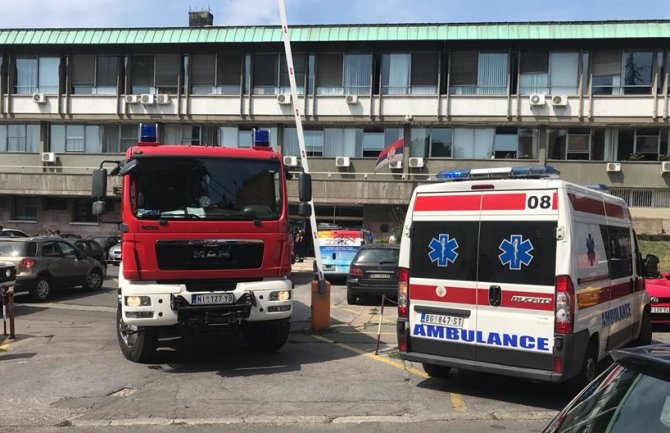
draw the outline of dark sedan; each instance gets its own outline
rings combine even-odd
[[[397,272],[399,256],[399,244],[366,244],[361,247],[352,261],[347,279],[347,300],[349,304],[356,304],[359,297],[368,296],[379,296],[384,295],[390,298],[396,299],[398,286],[397,277]]]

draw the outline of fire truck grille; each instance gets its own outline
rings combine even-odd
[[[157,241],[156,246],[156,252],[159,268],[163,270],[189,270],[212,269],[252,269],[261,267],[264,249],[263,241],[251,240],[203,240],[179,241],[172,240],[170,241]]]

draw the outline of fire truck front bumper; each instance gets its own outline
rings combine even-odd
[[[292,281],[280,278],[253,282],[242,282],[237,284],[234,290],[222,291],[188,291],[185,284],[162,284],[147,282],[134,282],[124,281],[119,292],[119,301],[122,308],[123,319],[126,324],[140,326],[170,326],[179,324],[212,325],[234,324],[243,321],[253,322],[286,319],[291,316],[293,299]]]

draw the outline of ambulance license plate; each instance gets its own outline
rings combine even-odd
[[[194,305],[210,305],[231,304],[235,302],[235,296],[231,293],[219,293],[215,294],[202,294],[192,295],[191,304]]]
[[[654,314],[665,314],[670,313],[670,307],[651,307],[651,313]]]
[[[462,317],[451,316],[447,315],[435,314],[423,312],[421,316],[421,322],[427,324],[431,324],[445,326],[453,328],[463,328],[464,318]]]

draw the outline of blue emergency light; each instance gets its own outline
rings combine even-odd
[[[154,123],[150,124],[140,123],[140,142],[153,143],[157,142],[157,124]]]
[[[253,128],[252,131],[252,146],[257,147],[270,148],[270,138],[268,130]]]
[[[533,178],[558,177],[560,171],[550,166],[541,166],[508,167],[504,167],[483,169],[469,169],[447,170],[437,173],[436,180],[449,181],[465,180],[488,179],[517,178]]]

